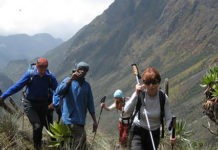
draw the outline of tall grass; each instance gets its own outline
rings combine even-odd
[[[21,118],[17,115],[19,114],[10,114],[3,111],[2,112],[0,116],[0,148],[1,150],[14,149],[19,150],[32,149],[32,147],[30,143],[32,143],[31,140],[30,133],[29,135],[29,130],[22,130]]]

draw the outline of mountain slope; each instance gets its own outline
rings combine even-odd
[[[173,113],[179,118],[186,119],[190,129],[198,134],[192,134],[194,139],[207,141],[211,137],[206,129],[202,129],[201,125],[207,121],[203,115],[201,109],[201,105],[203,98],[202,90],[199,85],[201,79],[208,67],[218,62],[218,3],[213,0],[203,1],[205,0],[138,0],[116,0],[103,14],[97,17],[89,24],[83,27],[74,37],[50,51],[45,56],[49,61],[49,67],[51,71],[55,73],[59,81],[70,74],[75,63],[82,60],[90,63],[90,70],[87,76],[87,80],[91,83],[96,105],[97,114],[100,108],[99,101],[103,94],[107,96],[106,104],[110,105],[113,101],[112,94],[118,88],[124,91],[125,96],[130,96],[134,90],[136,82],[131,67],[131,63],[137,63],[141,73],[147,67],[152,66],[156,67],[160,72],[163,80],[167,77],[169,78],[170,88],[169,95]],[[116,111],[108,113],[103,111],[99,128],[110,133],[116,133],[117,123],[119,114]]]
[[[117,0],[101,15],[97,17],[89,24],[83,28],[73,37],[68,41],[47,54],[47,56],[51,62],[51,66],[60,80],[70,73],[75,63],[82,60],[86,61],[90,64],[91,68],[87,78],[91,82],[94,95],[96,99],[96,107],[99,108],[99,98],[105,94],[109,97],[107,104],[112,103],[112,93],[118,88],[124,90],[126,96],[130,96],[134,90],[135,80],[130,67],[131,63],[138,63],[140,71],[149,66],[154,66],[159,70],[163,79],[168,76],[170,83],[170,96],[171,102],[174,107],[173,111],[179,118],[181,117],[190,121],[196,120],[199,124],[203,121],[199,119],[203,115],[200,108],[202,96],[201,92],[202,90],[199,86],[201,77],[205,73],[205,69],[212,65],[218,61],[218,40],[218,2],[211,0],[207,1],[201,0],[182,0],[178,1],[172,0],[138,0],[134,1],[130,0]],[[117,119],[113,118],[119,114],[115,113],[105,113],[103,119],[102,124],[107,124],[108,120],[112,120],[112,126],[116,126]],[[182,115],[184,105],[177,105],[187,103],[194,107],[198,107],[197,111],[187,110],[186,113],[190,115]],[[207,130],[201,130],[202,133],[206,134]],[[111,131],[111,127],[105,130]],[[199,100],[194,100],[196,96]],[[206,140],[202,137],[201,139]]]

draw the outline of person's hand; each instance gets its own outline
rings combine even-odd
[[[124,112],[124,105],[121,109],[122,112]]]
[[[140,93],[138,92],[142,90],[145,89],[145,85],[143,84],[136,84],[136,95],[137,95]]]
[[[70,85],[73,80],[78,80],[79,76],[79,74],[76,70],[76,72],[74,72],[70,78],[66,83],[68,85]]]
[[[175,138],[172,138],[172,133],[170,136],[171,144],[175,144],[176,140],[176,135]]]
[[[105,108],[103,107],[105,107],[105,103],[101,103],[101,107]]]
[[[77,71],[73,73],[70,79],[71,81],[76,80],[79,78],[80,75]]]
[[[48,105],[48,109],[50,110],[55,108],[54,107],[52,103]]]
[[[93,132],[96,132],[98,127],[98,126],[97,122],[94,122],[93,125]]]

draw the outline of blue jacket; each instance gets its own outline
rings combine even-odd
[[[38,69],[35,69],[33,75],[34,75],[33,79],[29,85],[26,84],[28,84],[29,80],[30,80],[31,74],[28,70],[19,81],[13,85],[5,92],[0,96],[4,99],[5,99],[9,96],[12,95],[20,90],[25,86],[28,85],[27,86],[26,92],[27,94],[27,99],[30,100],[34,101],[41,100],[41,99],[35,97],[48,97],[49,83],[50,82],[49,79],[50,79],[49,76],[51,76],[52,80],[52,89],[55,90],[58,84],[58,83],[54,75],[51,73],[47,71],[45,75],[42,78],[38,75],[37,70]]]
[[[72,81],[70,86],[68,89],[66,83],[70,78],[68,77],[64,79],[61,84],[57,87],[56,92],[59,96],[64,95],[66,95],[63,100],[62,111],[62,119],[65,125],[66,124],[74,124],[85,125],[85,121],[87,112],[87,108],[90,113],[94,113],[95,111],[93,97],[91,88],[89,83],[85,81],[84,82],[81,87],[79,83],[79,82],[75,80]],[[57,99],[58,101],[58,97],[56,97]],[[53,102],[55,101],[54,99]]]

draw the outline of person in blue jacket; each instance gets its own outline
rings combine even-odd
[[[76,65],[76,71],[71,75],[73,76],[65,78],[57,88],[56,90],[56,94],[60,96],[64,96],[63,100],[62,109],[62,122],[70,127],[74,143],[72,145],[77,147],[79,149],[87,149],[86,144],[86,133],[84,128],[87,111],[88,110],[93,120],[93,132],[96,132],[98,126],[96,120],[94,104],[92,92],[90,85],[85,79],[85,76],[89,69],[89,65],[85,62],[81,62]],[[56,99],[52,101],[55,103]],[[75,147],[71,148],[74,149]]]
[[[24,103],[24,111],[26,114],[33,128],[33,136],[34,148],[38,150],[41,149],[41,145],[42,133],[43,126],[46,126],[46,115],[50,105],[48,104],[49,90],[49,86],[51,86],[52,90],[55,90],[58,84],[58,83],[54,75],[55,74],[50,73],[47,68],[48,66],[48,61],[44,58],[38,58],[36,64],[36,68],[32,71],[34,72],[27,71],[19,81],[13,85],[5,92],[1,95],[0,100],[0,101],[4,100],[11,95],[14,94],[19,91],[25,86],[27,87],[26,90],[25,98]],[[52,82],[52,85],[50,85],[50,82]]]

